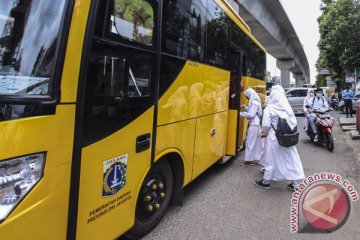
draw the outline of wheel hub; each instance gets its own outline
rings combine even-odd
[[[146,220],[152,217],[161,207],[164,201],[166,194],[166,188],[165,181],[162,177],[158,176],[156,177],[150,178],[143,186],[141,190],[140,201],[138,201],[138,206],[139,211],[137,213],[138,217],[142,219],[142,220]]]

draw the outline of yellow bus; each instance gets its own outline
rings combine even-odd
[[[241,84],[246,88],[252,85],[260,94],[265,92],[265,50],[255,39],[246,25],[225,0],[187,0],[179,1],[135,0],[15,0],[0,1],[0,239],[113,239],[123,235],[135,239],[147,234],[161,219],[169,204],[181,204],[184,187],[217,161],[236,155],[243,142],[246,123],[239,119],[240,102],[246,103],[244,96],[240,96]]]

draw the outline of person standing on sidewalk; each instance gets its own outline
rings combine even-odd
[[[245,157],[245,161],[240,165],[247,166],[255,165],[254,161],[259,161],[259,164],[262,164],[260,160],[263,159],[262,157],[264,150],[264,140],[259,137],[259,134],[261,129],[261,125],[260,120],[262,115],[262,111],[260,98],[256,92],[252,88],[248,88],[245,92],[246,98],[250,100],[248,105],[243,105],[240,107],[246,111],[244,112],[240,112],[240,117],[249,119],[249,123],[247,133],[246,142]]]
[[[280,146],[276,137],[274,127],[276,128],[279,118],[285,119],[292,130],[297,125],[297,121],[293,111],[285,95],[284,89],[278,85],[272,88],[270,96],[269,103],[264,111],[261,134],[261,137],[266,137],[266,147],[265,151],[266,161],[265,172],[262,180],[256,181],[254,182],[255,186],[269,190],[271,181],[287,180],[291,180],[291,182],[287,187],[288,189],[293,190],[299,185],[301,180],[305,178],[301,160],[295,146],[289,147],[284,147]]]
[[[342,91],[342,97],[344,101],[346,114],[346,118],[350,117],[349,116],[349,112],[350,112],[350,116],[352,119],[352,98],[354,94],[352,90],[351,90],[349,86],[346,86],[346,89]]]

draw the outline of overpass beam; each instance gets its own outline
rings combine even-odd
[[[293,76],[295,79],[295,86],[297,87],[301,87],[305,84],[306,80],[305,82],[305,78],[304,74],[300,73],[294,73]]]
[[[295,66],[295,62],[292,60],[277,60],[276,64],[279,69],[281,70],[281,74],[280,78],[281,86],[285,88],[291,87],[290,86],[290,69]]]

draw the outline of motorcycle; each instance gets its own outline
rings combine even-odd
[[[322,111],[316,110],[312,112],[316,114],[316,120],[315,124],[317,129],[318,139],[317,143],[323,145],[325,145],[328,150],[332,152],[334,149],[334,141],[332,135],[332,128],[334,123],[333,119],[328,112],[331,110]],[[309,123],[307,127],[307,132],[306,132],[312,142],[314,142],[315,134],[312,130],[312,129]]]
[[[329,105],[332,109],[337,110],[339,109],[339,100],[337,98],[334,98],[330,99]]]

